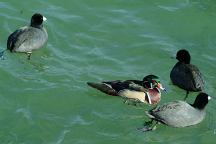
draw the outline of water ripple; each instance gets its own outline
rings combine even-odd
[[[69,119],[71,119],[70,122],[70,126],[77,125],[83,125],[84,126],[91,125],[93,122],[85,120],[81,115],[77,115],[71,118]]]
[[[172,12],[174,12],[180,9],[182,9],[188,7],[190,5],[189,0],[186,0],[181,3],[175,3],[172,5],[158,5],[159,8]]]
[[[64,130],[60,133],[60,134],[57,141],[53,143],[57,144],[61,144],[63,142],[66,135],[66,134],[70,132],[70,130],[66,130],[68,129]]]

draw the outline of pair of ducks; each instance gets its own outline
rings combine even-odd
[[[197,96],[193,104],[189,104],[184,101],[175,101],[167,103],[152,109],[146,112],[147,116],[152,120],[146,123],[146,126],[139,130],[145,131],[149,131],[153,130],[158,122],[174,127],[184,127],[194,125],[199,123],[205,118],[205,113],[204,109],[211,97],[205,93],[201,92]],[[161,90],[165,90],[160,82],[159,78],[154,75],[147,75],[142,81],[136,80],[131,80],[121,81],[119,80],[115,81],[111,81],[99,83],[87,82],[88,85],[101,91],[107,94],[115,96],[120,96],[127,99],[131,99],[140,102],[150,104],[156,104],[160,101],[161,97]],[[188,51],[184,49],[177,51],[176,58],[178,61],[175,65],[171,71],[170,76],[172,83],[177,86],[185,90],[186,90],[186,95],[185,99],[186,99],[190,91],[196,92],[204,90],[204,83],[202,75],[199,70],[195,65],[190,64],[191,57]],[[154,120],[157,123],[153,124]]]

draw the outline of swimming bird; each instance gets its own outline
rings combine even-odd
[[[186,94],[185,101],[189,93],[189,91],[193,91],[195,92],[200,91],[204,91],[204,82],[202,74],[196,66],[192,64],[190,64],[191,57],[188,51],[184,49],[182,49],[177,52],[176,58],[178,61],[175,65],[171,71],[170,76],[172,83],[185,90],[186,90]]]
[[[46,21],[46,18],[40,14],[39,13],[35,13],[31,18],[31,21],[30,26],[25,26],[18,29],[11,34],[10,35],[8,38],[7,43],[7,49],[11,51],[12,52],[21,52],[26,53],[28,54],[28,58],[29,60],[32,53],[32,51],[40,48],[44,46],[48,39],[48,35],[46,30],[43,26],[43,21]]]
[[[151,104],[156,104],[160,101],[161,97],[161,93],[160,90],[165,90],[160,82],[159,77],[158,77],[154,75],[147,75],[149,76],[144,77],[142,81],[138,80],[127,80],[123,81],[119,80],[113,81],[108,81],[99,83],[87,82],[88,85],[101,91],[109,95],[116,96],[120,96],[122,97],[127,99],[125,100],[130,100],[138,102],[146,103]]]
[[[185,127],[195,125],[201,122],[202,122],[205,117],[206,114],[204,110],[205,107],[208,103],[211,98],[211,97],[206,94],[207,93],[200,93],[198,94],[193,104],[189,104],[184,101],[175,101],[167,103],[164,104],[146,112],[147,116],[153,120],[149,122],[148,122],[146,126],[140,130],[144,131],[150,131],[156,128],[157,127],[155,127],[158,122],[160,122],[166,125],[173,127]],[[153,121],[156,121],[155,125],[154,123],[153,125]],[[148,126],[151,125],[151,127]]]

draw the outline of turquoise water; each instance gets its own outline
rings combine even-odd
[[[0,143],[5,144],[107,144],[113,143],[117,144],[168,143],[177,144],[188,143],[215,143],[216,137],[216,122],[215,109],[216,101],[212,100],[206,108],[207,114],[206,119],[201,123],[195,126],[184,128],[171,128],[160,124],[154,132],[142,133],[136,130],[148,119],[144,112],[152,107],[148,106],[133,106],[124,104],[121,98],[108,96],[87,86],[86,81],[96,81],[123,79],[141,79],[148,74],[155,74],[159,76],[163,84],[169,92],[162,94],[161,103],[184,98],[185,92],[171,84],[169,77],[170,70],[177,61],[172,58],[179,49],[185,48],[190,51],[192,58],[192,63],[197,65],[203,74],[206,82],[206,92],[214,98],[216,90],[216,77],[215,73],[216,53],[216,1],[212,0],[135,0],[74,0],[24,1],[10,1],[0,1],[0,17],[1,21],[0,38],[0,50],[6,49],[7,36],[17,28],[29,24],[32,13],[39,12],[49,19],[43,24],[47,29],[49,36],[48,44],[42,49],[34,52],[30,62],[25,54],[17,54],[5,53],[5,60],[0,62]],[[192,103],[197,93],[190,93],[188,101]]]

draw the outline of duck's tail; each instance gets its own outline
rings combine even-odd
[[[101,83],[87,82],[88,85],[96,89],[100,90],[100,91],[110,95],[117,96],[117,92],[109,85],[105,83]]]

